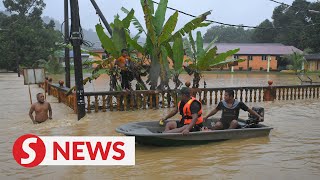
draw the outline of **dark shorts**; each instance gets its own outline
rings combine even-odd
[[[203,128],[203,123],[199,124],[196,124],[190,131],[190,132],[201,131],[202,126]],[[185,124],[182,124],[179,120],[177,122],[176,120],[177,128],[183,127]]]
[[[228,129],[230,127],[231,121],[225,121],[220,119],[218,122],[221,122],[223,126],[223,129]],[[239,123],[238,126],[237,128],[239,128]]]

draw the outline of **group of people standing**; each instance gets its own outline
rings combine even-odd
[[[230,89],[226,90],[224,96],[224,100],[220,102],[214,109],[205,116],[203,116],[202,105],[200,101],[191,96],[190,88],[184,87],[180,90],[181,100],[176,108],[163,118],[160,120],[160,124],[162,124],[175,115],[179,112],[181,116],[181,119],[177,121],[168,121],[165,126],[165,131],[162,133],[181,133],[186,134],[190,132],[203,130],[207,131],[214,130],[231,129],[235,129],[239,127],[238,121],[240,109],[247,111],[251,114],[256,116],[259,121],[263,121],[263,117],[261,117],[258,113],[247,107],[244,103],[239,101],[234,98],[234,91]],[[203,123],[210,117],[216,114],[221,109],[222,113],[220,120],[214,125],[212,129],[208,129],[207,127],[204,127]]]

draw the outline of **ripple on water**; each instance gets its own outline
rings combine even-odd
[[[33,133],[39,135],[95,136],[114,136],[120,135],[115,132],[115,128],[126,123],[138,121],[158,120],[165,114],[169,113],[171,109],[121,112],[94,113],[88,114],[80,121],[76,121],[77,117],[68,107],[57,103],[56,98],[48,97],[48,101],[52,103],[54,120],[33,126],[28,116],[29,104],[28,90],[27,86],[22,86],[24,80],[15,76],[0,74],[0,90],[2,94],[0,101],[1,122],[0,131],[0,158],[1,176],[23,179],[55,179],[129,179],[164,179],[170,177],[183,177],[205,179],[318,179],[320,175],[320,114],[319,110],[320,104],[319,100],[303,100],[248,103],[249,106],[259,105],[265,107],[265,124],[274,127],[269,137],[265,137],[221,142],[197,146],[169,147],[165,148],[136,145],[136,165],[131,167],[70,166],[41,166],[31,169],[25,169],[18,166],[14,161],[11,154],[12,145],[16,138],[25,133]],[[296,84],[296,78],[288,75],[281,76],[273,75],[250,75],[242,74],[238,75],[214,74],[205,76],[208,87],[253,85],[265,85],[268,79],[273,79],[276,84]],[[88,84],[89,88],[99,90],[106,87],[106,80],[101,80],[94,84]],[[210,106],[204,106],[204,115],[213,109],[215,105]],[[33,94],[43,91],[35,86],[30,86]],[[247,117],[247,112],[241,112],[240,117]],[[183,75],[184,80],[192,80]]]

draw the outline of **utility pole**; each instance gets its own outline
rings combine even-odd
[[[110,35],[112,36],[112,30],[109,24],[105,18],[103,14],[98,6],[95,1],[96,0],[90,0],[96,11],[96,12],[99,16],[107,29]]]
[[[20,71],[19,64],[21,56],[20,55],[19,50],[18,52],[19,48],[16,46],[18,46],[17,43],[15,36],[14,39],[14,46],[16,50],[17,54],[16,61],[16,65],[18,77],[20,77]]]
[[[69,0],[64,0],[64,30],[65,38],[64,36],[65,44],[67,45],[69,42],[69,10],[68,12],[69,7],[68,6]],[[65,77],[66,87],[70,88],[70,55],[69,48],[66,45],[65,49]]]
[[[78,0],[70,0],[71,18],[71,42],[73,47],[74,57],[74,64],[75,78],[76,88],[77,106],[78,120],[79,120],[84,117],[86,113],[85,110],[84,93],[83,80],[82,66],[81,51],[82,37],[80,33],[80,22],[79,11]]]

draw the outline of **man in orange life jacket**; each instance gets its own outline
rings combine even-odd
[[[163,133],[178,133],[183,132],[181,133],[186,134],[193,131],[200,131],[203,126],[202,109],[202,103],[190,95],[190,89],[186,87],[183,87],[180,91],[181,96],[181,100],[178,104],[178,107],[176,108],[166,116],[159,121],[162,122],[167,120],[167,119],[172,117],[178,113],[179,111],[182,116],[181,120],[179,121],[169,121],[166,123],[165,130]]]
[[[239,113],[240,109],[247,111],[251,114],[252,114],[259,118],[259,121],[263,122],[263,118],[258,114],[254,111],[246,106],[244,103],[234,99],[234,91],[230,89],[228,89],[227,91],[226,89],[224,96],[224,100],[220,102],[219,103],[217,107],[211,111],[208,115],[204,116],[203,120],[206,121],[207,118],[215,114],[220,110],[222,110],[222,112],[221,119],[214,125],[213,130],[231,129],[235,129],[239,127],[237,119],[238,121]],[[202,129],[206,131],[206,128]]]
[[[130,88],[130,81],[131,75],[128,69],[128,65],[131,60],[129,54],[128,56],[128,51],[126,49],[122,49],[121,51],[122,55],[115,61],[115,65],[117,65],[121,70],[120,75],[121,73],[121,88],[129,90]]]

